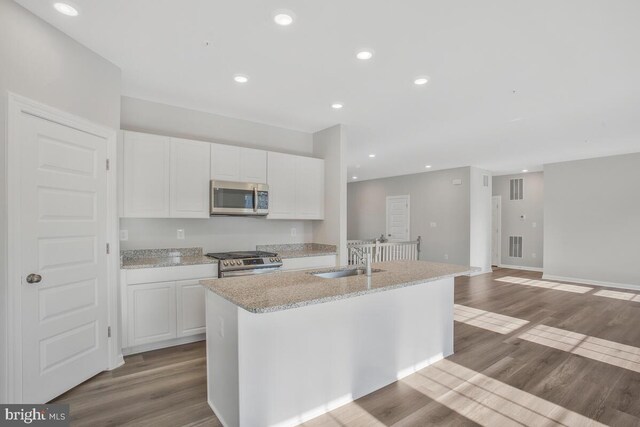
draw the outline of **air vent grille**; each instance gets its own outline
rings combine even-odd
[[[516,179],[511,179],[510,182],[510,200],[523,200],[523,180],[522,178],[518,178]]]
[[[509,239],[509,256],[515,258],[522,258],[522,236],[510,236]]]

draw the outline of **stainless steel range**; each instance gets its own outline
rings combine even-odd
[[[219,278],[242,276],[268,273],[278,271],[282,266],[282,261],[277,253],[258,251],[248,251],[244,252],[208,253],[207,256],[219,260],[218,269]]]

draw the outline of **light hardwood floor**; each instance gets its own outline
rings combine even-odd
[[[623,297],[615,293],[602,293],[599,287],[558,287],[555,282],[539,281],[540,274],[499,268],[492,274],[456,279],[455,299],[459,316],[455,324],[455,354],[448,358],[356,401],[308,422],[306,426],[324,426],[529,425],[595,425],[640,426],[640,371],[640,332],[640,301],[632,291]],[[78,426],[128,425],[145,426],[220,426],[206,402],[205,352],[203,342],[126,357],[124,367],[96,376],[55,400],[71,406],[72,424]]]

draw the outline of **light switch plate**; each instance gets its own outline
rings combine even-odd
[[[437,227],[437,223],[435,222],[430,222],[430,226],[431,228],[435,228]]]
[[[120,229],[119,237],[120,241],[127,241],[128,239],[128,230],[123,230],[125,229],[121,230]]]
[[[177,232],[177,239],[182,240],[186,239],[185,238],[185,233],[184,229],[178,229]]]

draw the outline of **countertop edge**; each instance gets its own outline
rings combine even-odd
[[[364,295],[393,290],[395,289],[418,285],[447,278],[453,278],[470,274],[471,273],[477,271],[474,267],[469,270],[446,275],[439,276],[391,285],[383,287],[359,291],[341,295],[332,296],[276,306],[264,308],[251,308],[235,302],[202,283],[212,279],[199,280],[200,285],[234,305],[252,314],[265,314],[292,309],[334,301],[351,298]]]
[[[320,256],[337,256],[337,251],[332,251],[334,252],[328,251],[330,252],[317,252],[311,253],[289,254],[285,254],[283,255],[279,254],[280,259],[287,259],[302,258]]]

